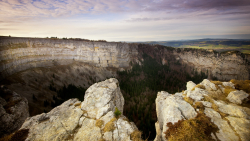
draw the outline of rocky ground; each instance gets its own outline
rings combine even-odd
[[[154,141],[177,140],[175,133],[171,133],[170,128],[175,127],[177,129],[173,129],[177,132],[178,136],[185,134],[184,138],[188,140],[188,137],[192,139],[197,140],[197,138],[204,139],[208,138],[212,140],[229,141],[250,141],[250,109],[246,106],[249,106],[249,94],[237,88],[245,88],[239,86],[243,85],[249,87],[249,81],[237,81],[227,82],[211,81],[204,79],[201,83],[197,85],[190,81],[187,84],[187,90],[180,93],[170,94],[167,92],[162,91],[158,93],[156,100],[156,108],[158,120],[155,124],[156,128],[157,135]],[[209,123],[209,126],[218,129],[213,132],[211,130],[208,135],[205,128],[204,134],[210,137],[198,137],[191,134],[196,134],[200,135],[203,129],[195,132],[188,130],[181,130],[181,128],[185,128],[185,123],[191,123],[188,128],[191,128],[195,130],[200,128],[195,125],[196,123],[195,119],[200,116],[197,115],[204,115],[205,118],[208,119],[205,124]],[[167,138],[165,132],[170,133]],[[241,84],[237,84],[237,82],[241,82]],[[249,90],[246,87],[245,91]],[[201,120],[201,127],[203,123]],[[175,139],[172,138],[176,137]]]

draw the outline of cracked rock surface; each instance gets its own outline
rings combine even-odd
[[[105,81],[97,83],[93,85],[86,91],[85,98],[83,102],[81,102],[77,99],[70,99],[59,106],[50,111],[51,112],[41,114],[27,119],[23,125],[22,125],[21,129],[29,129],[29,133],[26,141],[47,141],[51,140],[56,141],[68,140],[73,141],[98,141],[102,139],[109,141],[131,141],[130,134],[138,130],[133,122],[129,122],[127,118],[121,114],[120,116],[115,118],[114,111],[116,106],[121,112],[123,111],[124,99],[120,91],[119,85],[117,79],[112,78]],[[111,120],[113,121],[113,128],[108,130],[104,130]],[[96,125],[101,121],[102,125]],[[114,121],[111,119],[115,119]]]
[[[175,124],[180,120],[187,120],[195,117],[199,112],[203,112],[206,116],[210,118],[213,123],[217,126],[219,130],[215,134],[211,134],[214,140],[227,141],[250,141],[250,109],[241,105],[241,101],[247,101],[248,94],[241,90],[231,92],[228,96],[224,94],[225,86],[229,86],[235,88],[234,84],[230,82],[221,82],[222,85],[217,85],[210,81],[206,79],[199,84],[203,86],[203,88],[198,88],[192,89],[197,85],[190,81],[187,84],[187,90],[182,92],[183,93],[170,94],[164,91],[158,92],[156,100],[156,109],[158,121],[155,123],[156,131],[157,135],[154,141],[167,141],[165,137],[165,133],[168,129],[167,123],[171,122],[171,123]],[[203,111],[200,111],[200,109],[195,109],[194,106],[196,102],[200,102],[204,107]],[[193,102],[186,101],[189,97]]]

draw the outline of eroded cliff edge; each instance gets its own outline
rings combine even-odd
[[[0,37],[0,74],[1,72],[0,80],[17,72],[18,72],[33,68],[46,67],[65,65],[71,64],[75,61],[88,63],[93,66],[100,67],[110,67],[121,68],[128,67],[130,62],[133,57],[137,55],[137,50],[136,46],[130,47],[127,43],[109,42],[98,42],[84,41],[70,40],[66,40],[39,38],[16,38]]]

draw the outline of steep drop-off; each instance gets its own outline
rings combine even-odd
[[[101,67],[110,67],[121,68],[128,67],[132,57],[137,55],[137,49],[134,47],[130,47],[127,43],[105,42],[97,42],[70,40],[49,39],[33,38],[16,38],[0,37],[0,69],[1,75],[0,80],[15,73],[29,69],[33,68],[42,67],[48,67],[62,65],[66,65],[70,64],[75,61],[87,63],[92,66]]]

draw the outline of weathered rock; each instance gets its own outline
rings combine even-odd
[[[246,141],[250,139],[250,109],[246,107],[243,107],[233,103],[229,103],[237,100],[242,101],[249,95],[244,95],[244,99],[239,96],[233,100],[229,100],[230,102],[223,100],[227,97],[223,93],[223,86],[215,87],[215,84],[205,79],[200,85],[206,86],[204,91],[204,89],[196,88],[193,90],[186,90],[181,94],[177,93],[173,95],[163,91],[158,93],[156,100],[156,108],[158,121],[155,124],[157,134],[154,141],[166,141],[164,132],[168,130],[167,124],[166,123],[170,122],[175,123],[179,120],[187,120],[195,117],[197,112],[201,112],[211,119],[211,122],[215,124],[218,128],[218,132],[214,133],[211,133],[212,138],[216,140],[225,141]],[[234,88],[233,84],[229,82],[223,82],[224,86],[229,86]],[[195,102],[190,102],[188,98],[187,100],[184,96],[192,98]],[[198,106],[197,110],[190,110],[194,107],[188,108],[190,106]],[[201,102],[203,106],[199,107],[199,104],[196,105],[197,102]],[[187,87],[192,88],[188,86],[193,82],[188,82]],[[242,91],[238,91],[238,92],[246,93]],[[183,98],[189,102],[185,102]],[[194,103],[190,105],[190,103]]]
[[[236,105],[237,104],[226,104],[225,102],[221,101],[215,101],[214,103],[218,106],[220,111],[224,113],[229,114],[231,116],[233,116],[243,118],[250,119],[250,113],[248,112],[250,109]]]
[[[233,83],[231,82],[223,82],[221,83],[225,86],[233,87],[231,88],[235,89],[235,87]]]
[[[204,86],[205,86],[206,90],[210,91],[214,90],[218,90],[217,89],[214,83],[212,83],[208,80],[206,79],[204,79],[200,84]]]
[[[195,88],[195,90],[191,91],[187,91],[187,97],[189,97],[195,100],[195,101],[199,101],[203,99],[204,97],[203,96],[208,94],[208,92],[204,90],[199,88]]]
[[[228,94],[227,99],[231,102],[237,104],[242,104],[243,101],[248,101],[248,98],[249,94],[241,90],[242,91],[240,91],[236,90],[238,91],[233,91]]]
[[[191,81],[187,82],[187,86],[186,84],[187,90],[192,90],[196,85],[194,82]]]
[[[19,129],[22,125],[27,117],[29,117],[29,111],[28,102],[26,98],[22,97],[18,94],[17,93],[10,90],[4,86],[2,85],[0,89],[0,138],[13,132]]]
[[[250,139],[250,120],[249,120],[242,118],[233,117],[229,116],[230,117],[226,117],[226,118],[230,123],[234,129],[239,135],[241,139],[241,141],[249,141]]]
[[[186,119],[194,118],[197,114],[192,106],[185,101],[182,97],[183,96],[173,95],[163,91],[160,92],[158,92],[156,100],[156,109],[158,120],[157,124],[156,122],[157,128],[156,126],[157,131],[157,135],[155,141],[159,140],[160,139],[164,141],[166,140],[165,137],[164,132],[169,128],[165,125],[169,122],[172,122],[173,124],[179,121],[179,120]]]
[[[119,85],[117,79],[112,78],[105,81],[97,83],[93,85],[87,90],[85,95],[85,99],[82,103],[76,99],[70,99],[59,106],[55,108],[48,113],[44,113],[27,119],[23,125],[22,125],[21,129],[29,129],[29,133],[26,141],[40,140],[45,141],[53,140],[54,141],[68,140],[71,141],[98,141],[104,139],[107,141],[131,141],[130,134],[134,132],[137,128],[133,122],[129,122],[125,116],[121,115],[119,117],[115,118],[113,109],[116,107],[122,111],[124,100],[122,95],[120,91]],[[114,118],[115,120],[110,124],[114,124],[113,128],[107,130],[106,127]],[[98,115],[99,115],[97,119],[92,112],[91,114],[91,108]],[[103,110],[106,105],[107,109]],[[79,104],[81,103],[81,108],[80,108]],[[86,106],[85,108],[82,106]]]
[[[87,111],[87,113],[89,117],[98,119],[109,112],[110,111],[115,111],[115,107],[116,107],[123,113],[124,98],[123,97],[120,91],[118,80],[114,79],[108,79],[108,80],[98,83],[96,83],[87,89],[86,94],[85,92],[84,100],[81,105],[82,108],[80,109]]]
[[[216,133],[216,136],[222,141],[235,141],[239,140],[239,136],[238,138],[234,131],[227,122],[227,121],[222,119],[220,114],[212,109],[210,108],[205,108],[205,109],[204,113],[207,114],[205,115],[211,118],[211,121],[217,125],[219,129],[219,131],[220,132]]]

